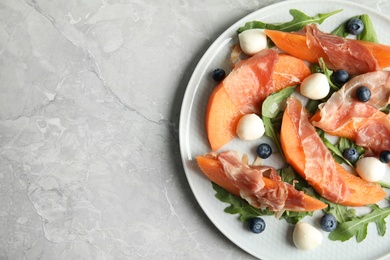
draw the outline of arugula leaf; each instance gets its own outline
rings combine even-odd
[[[237,31],[239,33],[249,29],[266,29],[277,30],[286,32],[297,31],[301,30],[304,26],[308,24],[315,23],[321,24],[325,19],[333,15],[342,11],[342,9],[333,11],[333,12],[322,14],[320,13],[314,16],[309,16],[302,12],[296,9],[290,9],[290,13],[294,19],[289,22],[283,23],[268,24],[260,21],[255,21],[247,22],[244,26],[240,27]]]
[[[361,242],[366,238],[367,234],[367,228],[369,223],[375,223],[377,228],[378,234],[384,236],[386,232],[386,225],[385,218],[390,215],[390,207],[385,208],[381,208],[377,205],[371,205],[372,212],[360,217],[355,217],[349,220],[338,225],[336,229],[329,234],[328,238],[334,241],[339,240],[343,242],[346,241],[355,236],[357,242]]]
[[[342,153],[343,149],[341,152],[340,150],[337,146],[333,144],[326,138],[325,133],[324,131],[320,129],[316,129],[316,130],[323,142],[325,146],[329,149],[333,156],[336,161],[336,162],[340,163],[344,162],[352,167],[353,167],[352,163],[344,158],[343,154]]]
[[[296,224],[305,217],[308,216],[313,216],[313,213],[315,212],[301,212],[285,211],[283,215],[282,214],[281,219],[285,219],[287,223],[294,224]]]
[[[369,16],[370,15],[364,14],[360,16],[359,17],[362,21],[364,25],[364,29],[363,30],[357,37],[358,40],[362,40],[377,43],[379,43],[379,41],[373,24]]]
[[[333,156],[338,163],[344,162],[348,164],[349,166],[353,167],[352,163],[346,159],[344,157],[341,151],[334,145],[325,137],[323,137],[323,141],[326,147],[331,151]]]
[[[355,18],[359,18],[359,16],[353,16],[340,24],[337,28],[332,31],[331,34],[334,35],[342,37],[347,37],[349,34],[347,27],[348,22],[352,19]]]
[[[315,100],[309,99],[305,107],[306,109],[309,113],[309,114],[314,115],[318,109],[318,105],[322,102],[319,100]]]
[[[263,101],[262,108],[262,119],[264,124],[265,130],[265,135],[271,138],[275,144],[283,159],[285,159],[280,143],[278,135],[279,131],[277,129],[281,126],[282,114],[280,110],[281,103],[289,97],[295,90],[297,86],[291,86],[293,87],[288,87],[278,92],[274,93],[270,95]]]
[[[387,106],[381,109],[382,112],[388,114],[389,114],[390,110],[390,104],[387,105]]]
[[[325,63],[322,57],[319,60],[320,64],[320,68],[321,66],[323,72],[327,78],[329,84],[333,90],[334,91],[338,91],[339,89],[339,87],[334,84],[331,79],[331,75],[333,74],[333,71],[327,68]]]
[[[355,148],[359,155],[360,158],[364,153],[365,151],[365,149],[361,146],[356,145],[353,141],[352,141],[344,137],[341,137],[338,142],[337,147],[340,151],[344,151],[346,149],[351,148]]]
[[[385,188],[390,189],[390,183],[385,182],[381,181],[377,182],[381,185],[381,187]]]
[[[298,190],[300,190],[302,191],[306,189],[310,188],[310,186],[307,182],[306,180],[305,180],[299,175],[296,173],[296,171],[289,165],[285,167],[277,170],[278,174],[281,177],[282,181],[286,182],[293,185],[294,183],[294,187]]]
[[[281,90],[268,96],[264,101],[262,105],[262,115],[269,118],[275,118],[278,114],[280,111],[280,107],[281,103],[285,100],[295,91],[296,87],[297,86],[291,86],[293,87],[288,87]]]
[[[336,219],[339,223],[344,223],[344,222],[352,220],[355,216],[356,218],[356,210],[354,209],[350,209],[346,206],[344,206],[327,201],[324,201],[328,204],[328,208],[324,210],[324,212],[332,214]]]
[[[335,160],[339,163],[345,163],[352,167],[354,167],[355,162],[351,162],[344,157],[342,152],[346,149],[351,148],[355,148],[359,155],[359,159],[365,152],[365,149],[362,147],[355,144],[355,143],[348,139],[343,137],[340,137],[337,143],[338,144],[333,144],[326,138],[325,133],[324,131],[320,129],[316,129],[317,132],[321,138],[326,147],[330,150]]]
[[[262,120],[264,124],[265,130],[265,135],[271,138],[281,155],[284,161],[286,161],[285,158],[278,136],[278,135],[274,128],[274,125],[269,117],[262,116]]]
[[[241,222],[245,222],[252,218],[263,215],[271,215],[275,213],[265,209],[261,209],[255,208],[249,204],[243,199],[230,193],[221,187],[214,183],[212,183],[213,188],[216,192],[215,197],[222,201],[231,205],[224,209],[224,212],[231,214],[239,214]]]
[[[370,19],[369,15],[365,14],[362,15],[354,16],[340,24],[336,29],[331,32],[331,34],[336,35],[342,37],[347,37],[349,34],[347,27],[348,22],[353,18],[357,18],[361,19],[364,25],[364,29],[361,33],[357,35],[356,39],[361,40],[372,42],[379,43],[379,41],[373,24],[371,19]]]

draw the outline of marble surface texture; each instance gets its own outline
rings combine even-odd
[[[202,55],[219,34],[240,18],[260,8],[280,1],[270,0],[216,0],[212,1],[166,0],[159,1],[145,0],[0,0],[0,259],[214,259],[254,259],[221,234],[208,219],[196,201],[187,182],[180,159],[178,128],[181,102],[191,74]],[[390,11],[390,6],[387,0],[362,1],[356,1],[385,13]]]

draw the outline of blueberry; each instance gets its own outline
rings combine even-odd
[[[249,230],[253,232],[254,233],[258,234],[263,232],[264,231],[266,226],[265,222],[262,218],[258,217],[254,218],[253,218],[248,221],[248,226]]]
[[[350,20],[347,25],[347,29],[350,34],[356,35],[360,34],[363,30],[364,29],[364,25],[362,21],[358,18],[354,18]]]
[[[389,163],[390,161],[390,152],[389,150],[385,150],[381,152],[379,158],[382,163]]]
[[[333,215],[328,213],[323,216],[322,217],[320,221],[321,228],[325,231],[328,232],[330,232],[336,229],[338,224],[336,219]]]
[[[331,79],[336,85],[341,86],[345,84],[349,79],[349,75],[347,71],[343,70],[337,70],[336,72],[335,70],[331,76]]]
[[[270,145],[266,143],[263,143],[258,146],[256,151],[259,157],[263,159],[265,159],[269,157],[272,153],[272,149]]]
[[[344,158],[351,162],[353,162],[357,160],[359,156],[359,155],[356,149],[354,148],[348,148],[344,150],[343,153]]]
[[[224,70],[219,68],[217,69],[215,69],[212,73],[212,78],[216,81],[218,82],[223,80],[224,79],[226,74]]]
[[[363,102],[366,102],[370,100],[371,96],[371,92],[367,87],[363,86],[359,87],[356,91],[356,97],[359,101]]]

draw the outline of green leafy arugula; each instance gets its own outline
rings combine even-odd
[[[328,204],[328,208],[324,210],[324,212],[332,214],[336,219],[338,222],[339,223],[343,223],[347,221],[349,221],[356,217],[356,211],[355,209],[351,209],[346,206],[341,205],[330,202],[326,200],[322,199],[323,200]]]
[[[348,30],[347,25],[350,20],[355,18],[359,18],[359,16],[354,16],[350,18],[343,22],[335,29],[331,32],[332,35],[341,36],[339,37],[344,37],[344,38],[348,36],[349,34]]]
[[[340,89],[336,84],[335,85],[331,79],[331,75],[333,74],[333,71],[327,68],[327,67],[322,57],[319,60],[320,66],[323,72],[327,78],[328,82],[331,87],[333,91],[333,92],[331,90],[330,94],[333,93],[334,91],[338,91]]]
[[[320,13],[314,16],[309,16],[302,12],[296,9],[291,9],[290,12],[293,18],[290,22],[270,24],[259,21],[255,21],[247,22],[244,26],[240,27],[237,31],[239,33],[249,29],[267,29],[283,31],[285,32],[298,31],[308,24],[315,23],[321,24],[325,19],[333,15],[342,11],[342,9],[327,13],[323,14]]]
[[[354,16],[340,24],[336,29],[331,32],[331,34],[336,35],[342,37],[347,37],[349,34],[347,27],[348,22],[353,18],[357,18],[361,19],[364,25],[364,29],[361,33],[357,35],[356,39],[361,40],[372,42],[379,43],[379,41],[373,24],[371,19],[368,14],[364,14],[362,15]]]
[[[280,153],[284,160],[285,160],[285,158],[279,139],[279,133],[276,129],[274,124],[273,123],[271,118],[264,116],[261,117],[264,125],[265,131],[265,135],[271,138],[272,142],[273,141],[277,148],[279,153]]]
[[[318,109],[318,105],[322,102],[319,100],[313,100],[309,99],[305,107],[306,109],[309,113],[309,114],[314,115]]]
[[[295,91],[296,87],[297,86],[292,86],[283,89],[278,92],[272,94],[267,97],[264,101],[262,105],[262,115],[269,118],[274,118],[277,116],[281,109],[281,105],[283,101],[284,101]]]
[[[336,146],[337,147],[339,151],[343,151],[349,148],[355,148],[359,155],[358,159],[362,157],[366,150],[364,148],[364,147],[356,145],[357,144],[347,138],[343,137],[341,137],[338,142]],[[353,162],[351,163],[354,164],[355,164],[357,160]]]
[[[366,238],[368,231],[367,231],[369,223],[375,223],[377,228],[378,234],[384,236],[386,232],[386,224],[385,220],[390,214],[390,207],[385,208],[381,208],[377,205],[371,205],[371,212],[362,216],[349,217],[350,219],[339,224],[336,229],[329,234],[328,238],[334,241],[339,240],[344,242],[355,236],[357,242],[361,242]]]
[[[285,158],[280,144],[279,137],[280,128],[282,117],[281,108],[282,104],[295,90],[297,86],[292,86],[283,89],[270,95],[263,101],[262,108],[262,118],[265,129],[265,135],[271,138],[284,160]]]
[[[390,104],[387,105],[387,106],[381,109],[381,111],[387,114],[389,114],[390,110]]]
[[[305,180],[298,174],[296,172],[290,165],[287,166],[278,170],[278,174],[284,182],[286,182],[292,185],[294,185],[295,189],[302,191],[305,191],[311,188],[307,181]]]
[[[242,222],[245,222],[252,218],[259,216],[266,215],[270,215],[275,214],[267,209],[259,209],[252,206],[248,204],[248,202],[241,198],[230,193],[221,187],[214,183],[212,183],[213,188],[216,192],[215,197],[221,201],[231,205],[224,209],[224,212],[231,214],[239,214],[239,217]]]
[[[339,138],[338,143],[334,144],[327,139],[324,131],[320,129],[316,129],[317,132],[321,138],[326,147],[329,149],[333,156],[336,161],[337,162],[341,164],[341,163],[345,163],[352,167],[354,167],[354,163],[357,161],[351,162],[345,158],[344,159],[343,152],[344,150],[350,148],[355,148],[359,154],[359,158],[364,154],[365,150],[362,146],[357,145],[352,141],[344,137]]]

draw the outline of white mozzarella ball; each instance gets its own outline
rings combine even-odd
[[[374,182],[380,181],[384,175],[386,170],[386,164],[383,163],[378,159],[374,157],[365,157],[356,162],[356,170],[361,178],[367,181]]]
[[[317,229],[308,223],[302,222],[298,222],[295,227],[293,233],[293,241],[295,245],[298,249],[307,250],[311,250],[322,244],[322,233]]]
[[[320,73],[313,73],[307,77],[303,80],[300,86],[300,93],[304,96],[311,99],[315,100],[319,100],[324,98],[329,94],[330,88],[327,78],[324,74]]]
[[[239,138],[243,140],[255,140],[262,137],[264,135],[265,131],[264,125],[262,120],[258,115],[254,114],[247,114],[240,118],[240,119],[237,125],[236,132]]]
[[[266,48],[267,48],[267,37],[263,30],[261,29],[249,29],[251,30],[246,30],[242,32],[238,35],[239,39],[239,43],[242,51],[246,54],[248,55],[252,55],[257,53]]]

